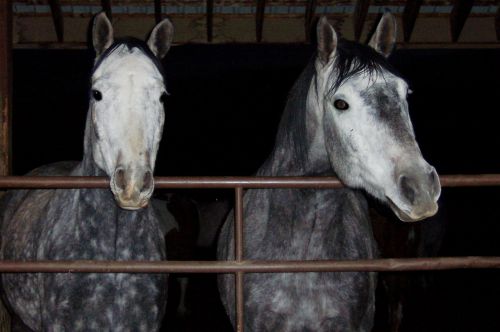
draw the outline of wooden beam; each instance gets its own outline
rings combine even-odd
[[[495,25],[497,40],[498,41],[500,42],[500,6],[499,4],[497,11],[495,19]]]
[[[262,40],[263,32],[264,18],[265,12],[266,0],[257,0],[256,9],[256,38],[257,42],[261,42]]]
[[[460,36],[461,32],[470,13],[473,5],[474,0],[455,0],[453,6],[452,10],[450,14],[450,26],[451,32],[452,42],[457,42]]]
[[[214,0],[206,0],[206,12],[207,18],[206,16],[207,34],[207,40],[208,42],[212,42],[213,38],[213,16]]]
[[[355,41],[359,41],[360,40],[363,29],[364,23],[366,19],[370,3],[370,0],[357,0],[355,6],[353,19],[354,25],[354,33]]]
[[[54,27],[55,29],[58,42],[63,42],[64,38],[64,23],[62,13],[61,5],[59,0],[49,0],[49,3],[51,11]]]
[[[500,43],[496,41],[480,42],[466,42],[452,43],[451,40],[444,42],[420,42],[398,43],[396,49],[424,49],[428,48],[439,49],[500,49]],[[88,44],[84,42],[78,42],[70,43],[66,42],[62,43],[52,42],[54,43],[22,43],[13,45],[13,49],[26,50],[40,49],[65,50],[88,50]],[[288,42],[279,42],[279,41],[274,44],[291,44]],[[184,43],[182,42],[174,45],[181,45]]]
[[[103,10],[106,14],[109,20],[112,21],[112,13],[111,0],[101,0],[101,5]]]
[[[411,38],[411,35],[413,31],[423,0],[407,0],[404,8],[403,17],[402,15],[403,23],[403,33],[405,42],[409,42]]]
[[[311,34],[312,32],[312,28],[313,20],[315,13],[317,2],[317,0],[307,0],[305,16],[305,34],[306,42],[311,42],[312,38]]]
[[[156,23],[159,23],[162,19],[162,15],[161,0],[154,0],[154,4],[155,18]]]
[[[11,1],[0,1],[0,175],[9,175],[11,171],[11,141],[10,143],[11,131],[12,91],[12,8]]]

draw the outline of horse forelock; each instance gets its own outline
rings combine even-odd
[[[377,75],[383,75],[384,72],[388,72],[396,76],[401,78],[402,76],[389,62],[386,58],[371,47],[347,40],[340,40],[336,52],[334,67],[329,78],[329,93],[335,92],[345,81],[354,76],[360,74],[366,74],[370,77],[373,77]]]
[[[141,40],[131,37],[116,39],[111,46],[102,53],[97,59],[95,63],[91,73],[91,78],[97,70],[103,63],[107,59],[111,56],[115,54],[119,50],[128,50],[130,53],[137,49],[145,56],[149,59],[160,74],[163,80],[163,82],[166,86],[166,77],[165,72],[163,66],[161,62],[153,53],[145,42]]]

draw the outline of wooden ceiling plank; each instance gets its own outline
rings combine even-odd
[[[403,17],[402,15],[403,23],[403,33],[405,42],[409,42],[411,38],[411,35],[413,31],[423,0],[407,0],[404,8]]]
[[[427,49],[431,48],[436,49],[500,49],[500,43],[496,41],[478,42],[467,42],[453,43],[451,41],[439,42],[428,42],[428,41],[404,43],[398,43],[396,49]],[[22,43],[14,43],[13,48],[17,50],[43,49],[64,50],[72,49],[77,50],[85,50],[89,48],[86,42],[65,42],[61,43],[53,42],[24,42]],[[290,42],[276,42],[276,44],[290,44]],[[176,44],[179,45],[183,44],[183,41]]]
[[[317,4],[317,0],[308,0],[306,5],[305,20],[305,34],[306,40],[307,42],[311,42],[312,38],[311,34],[312,32],[312,26]]]
[[[261,42],[262,41],[263,33],[264,20],[265,12],[266,0],[257,0],[256,9],[256,38],[257,42]]]
[[[64,23],[62,13],[61,5],[59,0],[49,0],[49,3],[54,26],[58,42],[63,42],[64,38]]]
[[[354,33],[355,41],[359,41],[360,40],[363,29],[364,24],[368,13],[368,11],[370,4],[370,0],[357,0],[355,5],[353,21],[354,23]]]
[[[461,32],[470,13],[473,5],[474,0],[455,0],[452,10],[450,14],[450,26],[451,32],[452,42],[457,42],[460,36]]]

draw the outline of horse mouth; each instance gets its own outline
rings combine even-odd
[[[117,198],[116,201],[119,207],[125,210],[132,211],[141,210],[139,209],[145,208],[148,206],[149,200],[145,200],[138,203],[134,203],[129,201],[125,202]]]
[[[406,222],[416,222],[425,219],[434,215],[437,213],[437,204],[433,204],[432,208],[427,209],[422,213],[416,213],[413,211],[408,211],[410,210],[400,208],[388,195],[386,197],[388,204],[391,209],[401,221]]]

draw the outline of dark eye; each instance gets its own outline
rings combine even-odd
[[[349,104],[345,101],[341,99],[338,99],[334,101],[334,107],[339,110],[347,110],[349,108]]]
[[[102,95],[100,91],[96,90],[92,90],[92,95],[95,100],[98,101],[102,100]]]
[[[160,97],[160,102],[164,104],[166,103],[167,97],[167,93],[165,92],[164,91]]]

